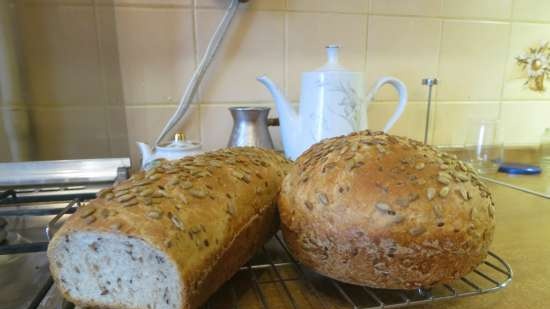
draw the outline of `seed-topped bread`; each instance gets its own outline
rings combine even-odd
[[[66,298],[78,305],[86,307],[178,309],[196,308],[208,298],[216,289],[233,275],[278,228],[278,219],[275,205],[282,180],[290,166],[288,161],[274,151],[248,147],[225,149],[175,161],[166,161],[147,172],[141,172],[116,186],[100,193],[99,197],[76,211],[55,235],[48,248],[51,272],[58,287]]]
[[[486,257],[495,226],[494,207],[490,192],[470,167],[453,156],[411,139],[376,132],[364,131],[359,133],[328,139],[314,145],[297,159],[296,163],[284,181],[279,206],[283,235],[292,253],[301,262],[322,274],[348,283],[366,285],[377,288],[410,289],[453,281],[474,269]]]

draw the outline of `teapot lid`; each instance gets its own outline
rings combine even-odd
[[[175,133],[174,138],[171,142],[158,145],[157,146],[156,148],[161,150],[172,151],[176,152],[179,151],[185,152],[200,149],[200,143],[185,140],[185,135],[182,133]]]
[[[339,64],[339,54],[340,46],[335,44],[331,44],[326,46],[327,60],[327,62],[321,67],[314,71],[317,71],[315,72],[330,71],[348,71],[347,69]]]

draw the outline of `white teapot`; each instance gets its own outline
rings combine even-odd
[[[198,154],[202,152],[200,143],[188,141],[185,140],[183,133],[176,133],[173,140],[168,143],[157,145],[154,149],[146,143],[138,142],[136,143],[140,151],[142,161],[141,164],[141,168],[145,170],[149,169],[154,166],[157,161],[161,159],[173,160]]]
[[[407,100],[407,93],[406,86],[398,79],[391,77],[383,77],[378,80],[365,98],[364,93],[364,82],[362,73],[349,71],[338,64],[338,55],[339,47],[335,45],[326,46],[328,61],[323,67],[311,72],[304,72],[302,75],[299,113],[296,112],[277,87],[268,77],[264,76],[256,78],[266,86],[273,96],[279,116],[281,129],[281,137],[285,153],[290,159],[295,159],[311,145],[323,139],[346,134],[368,128],[367,119],[367,104],[374,96],[382,85],[388,83],[396,89],[399,95],[399,103],[396,110],[384,127],[384,131],[388,131],[400,117],[404,110]]]

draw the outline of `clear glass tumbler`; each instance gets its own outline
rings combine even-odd
[[[468,121],[464,147],[466,151],[466,159],[479,173],[484,174],[496,173],[503,159],[503,146],[502,135],[500,131],[498,120],[490,119],[470,118]]]
[[[543,169],[543,170],[548,171],[550,170],[550,128],[546,128],[544,131],[543,135],[541,136],[539,152],[539,159],[540,159],[539,163]]]

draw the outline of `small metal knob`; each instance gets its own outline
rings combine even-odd
[[[437,85],[438,83],[438,79],[436,78],[425,78],[423,79],[422,80],[422,85],[426,85],[430,86]]]
[[[279,118],[268,118],[267,123],[268,126],[280,126]]]
[[[174,135],[174,141],[177,142],[183,142],[185,139],[185,134],[183,132],[179,132]]]

